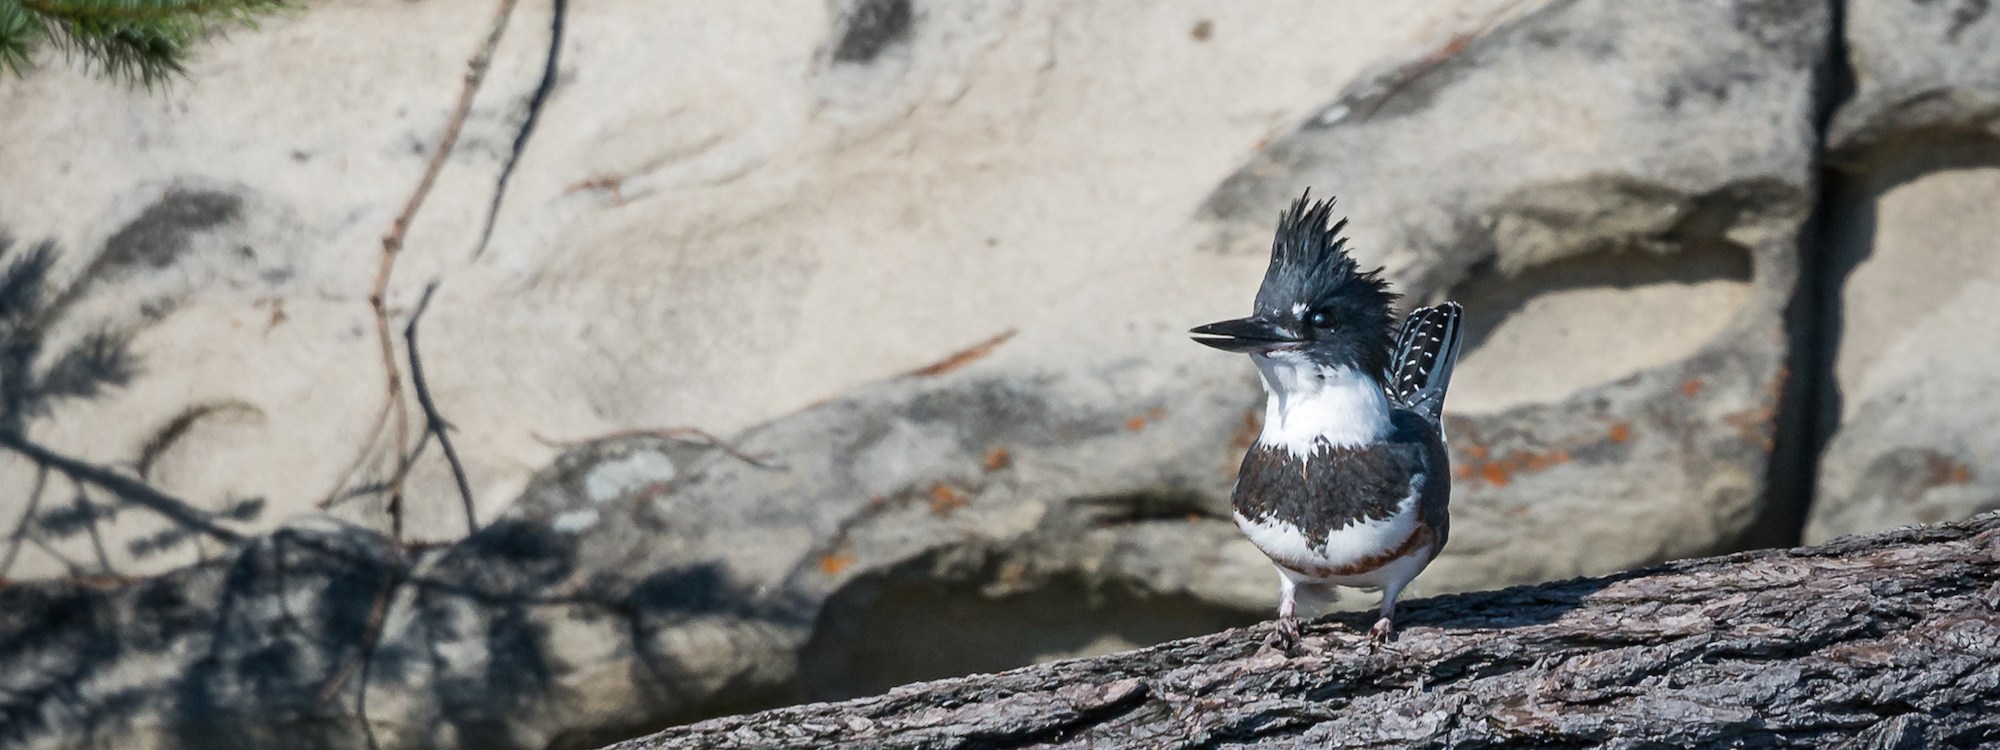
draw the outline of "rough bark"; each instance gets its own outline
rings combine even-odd
[[[907,686],[878,697],[786,708],[701,722],[612,746],[621,750],[684,748],[810,748],[840,746],[893,748],[1482,747],[1815,747],[1894,748],[1987,746],[2000,741],[2000,633],[2000,514],[1970,521],[1850,537],[1819,547],[1755,552],[1672,563],[1615,575],[1409,602],[1397,641],[1377,648],[1364,644],[1365,614],[1336,615],[1308,626],[1304,650],[1290,657],[1263,646],[1269,623],[1124,653]]]

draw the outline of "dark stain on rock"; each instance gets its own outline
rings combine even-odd
[[[122,228],[107,241],[102,252],[92,265],[92,277],[132,270],[156,270],[170,266],[187,250],[191,235],[218,227],[238,219],[242,212],[242,197],[233,194],[215,191],[176,189],[169,191],[159,200]]]
[[[888,47],[908,39],[914,20],[914,14],[911,0],[859,0],[840,21],[839,40],[831,58],[837,63],[866,64],[874,60]]]
[[[1921,502],[1925,494],[1937,487],[1970,483],[1972,479],[1971,470],[1964,464],[1935,450],[1924,448],[1901,448],[1887,453],[1871,462],[1854,495],[1858,497],[1882,497],[1913,505]]]
[[[1034,572],[1032,563],[985,550],[971,555],[957,549],[922,555],[901,564],[860,573],[825,601],[811,639],[802,651],[798,700],[833,700],[876,694],[909,682],[982,672],[996,672],[1047,660],[1051,655],[1090,653],[1110,644],[1152,644],[1246,625],[1262,618],[1263,612],[1229,608],[1178,592],[1151,592],[1074,571]],[[995,584],[1020,586],[1019,592],[995,597],[987,588]]]
[[[1946,40],[1951,43],[1957,43],[1963,31],[1968,27],[1984,18],[1990,10],[1990,0],[1955,0],[1951,4],[1951,21],[1945,36]],[[1931,6],[1940,4],[1938,0],[1914,0],[1918,6]]]
[[[1111,421],[1110,415],[1061,408],[1036,390],[1045,384],[1033,381],[1022,383],[993,378],[960,389],[942,390],[925,394],[914,399],[903,415],[911,422],[955,425],[964,446],[981,446],[1003,443],[1032,447],[1057,444],[1107,434],[1123,428],[1124,420]]]
[[[1345,122],[1363,122],[1394,118],[1418,113],[1430,107],[1438,95],[1454,86],[1465,76],[1478,68],[1482,57],[1477,51],[1488,46],[1482,38],[1458,37],[1421,59],[1352,89],[1324,112],[1344,112],[1344,117],[1324,114],[1309,121],[1303,129],[1309,131],[1333,126]]]
[[[1740,0],[1732,5],[1732,24],[1738,32],[1750,38],[1795,71],[1816,65],[1826,48],[1824,38],[1829,29],[1829,9],[1819,0]]]

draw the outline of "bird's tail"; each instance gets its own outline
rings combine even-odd
[[[1436,306],[1419,308],[1411,312],[1405,321],[1395,347],[1389,379],[1390,396],[1397,402],[1434,420],[1439,417],[1456,360],[1460,352],[1462,307],[1454,302],[1446,302]]]

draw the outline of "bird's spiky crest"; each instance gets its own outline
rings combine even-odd
[[[1333,199],[1311,200],[1309,189],[1281,214],[1268,269],[1255,301],[1259,312],[1276,313],[1302,303],[1311,309],[1341,298],[1353,311],[1380,310],[1385,315],[1397,296],[1387,290],[1387,282],[1380,277],[1381,268],[1364,272],[1346,248],[1346,238],[1340,235],[1348,223],[1345,218],[1332,221]]]

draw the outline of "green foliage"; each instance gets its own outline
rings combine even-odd
[[[53,48],[68,57],[85,61],[107,77],[149,87],[183,71],[191,47],[210,33],[226,26],[254,26],[256,18],[286,8],[289,0],[0,0],[0,68],[19,76],[32,69],[36,55],[43,47]]]

